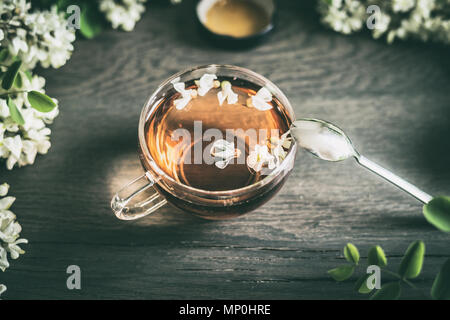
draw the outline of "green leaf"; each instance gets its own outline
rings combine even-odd
[[[18,72],[14,82],[14,86],[19,89],[22,88],[23,84],[23,81],[22,76],[20,72]]]
[[[101,33],[103,29],[103,24],[101,18],[98,14],[98,9],[89,4],[88,6],[82,9],[80,19],[80,31],[82,35],[88,39],[92,39]]]
[[[387,265],[387,260],[385,254],[383,250],[380,246],[375,246],[371,248],[370,247],[368,254],[368,264],[371,265],[376,265],[380,267],[386,267]]]
[[[0,63],[1,63],[7,60],[9,56],[9,50],[6,48],[5,48],[0,51]]]
[[[333,279],[337,281],[342,281],[346,280],[351,277],[355,269],[353,265],[343,265],[336,268],[330,270],[326,273],[330,274]]]
[[[5,90],[9,90],[12,86],[14,82],[18,72],[21,65],[21,61],[19,60],[14,62],[11,66],[9,66],[2,80],[2,88]]]
[[[367,274],[360,277],[355,284],[354,289],[356,291],[362,294],[367,294],[371,292],[372,292],[373,289],[369,289],[367,286],[367,280],[371,275],[369,274]]]
[[[22,115],[13,101],[9,96],[7,102],[9,108],[10,114],[11,117],[14,122],[20,125],[24,125],[25,122]]]
[[[424,205],[423,210],[424,215],[428,222],[433,225],[440,230],[446,232],[450,232],[450,197],[442,196],[434,198],[428,204]]]
[[[381,287],[381,289],[376,292],[370,299],[373,300],[398,300],[401,294],[401,287],[399,282],[392,282],[386,284]]]
[[[28,92],[28,100],[32,107],[38,111],[45,113],[52,111],[56,106],[55,102],[48,96],[44,94],[37,91],[30,91],[32,92]]]
[[[450,259],[447,259],[440,271],[436,277],[433,283],[431,291],[431,295],[434,299],[445,300],[450,300]]]
[[[406,251],[404,256],[402,259],[398,272],[402,279],[411,279],[416,277],[420,274],[422,267],[424,258],[425,250],[425,244],[421,241],[412,242]]]
[[[30,82],[31,80],[32,82],[32,75],[31,71],[27,70],[24,72],[24,73]]]
[[[358,249],[353,244],[349,243],[344,247],[344,255],[347,261],[348,261],[355,264],[356,265],[358,264],[360,257],[360,255]]]

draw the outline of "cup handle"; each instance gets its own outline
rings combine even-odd
[[[142,196],[138,197],[141,193],[146,191],[154,185],[155,181],[147,171],[145,174],[132,181],[126,185],[118,192],[113,196],[111,203],[111,207],[115,215],[122,220],[136,220],[152,213],[167,203],[166,199],[153,189],[154,193],[143,199]]]

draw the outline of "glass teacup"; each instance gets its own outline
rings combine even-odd
[[[228,139],[228,144],[217,138],[208,140],[208,150],[201,154],[213,156],[206,165],[202,165],[190,182],[185,178],[186,172],[178,166],[180,156],[186,153],[185,149],[175,153],[176,148],[169,147],[171,152],[162,152],[164,146],[158,141],[150,141],[157,125],[159,131],[153,136],[169,135],[169,130],[163,123],[167,121],[166,113],[171,112],[167,107],[169,99],[171,104],[177,104],[179,115],[185,125],[197,117],[209,124],[222,120],[221,116],[213,118],[213,112],[199,112],[194,102],[198,95],[204,95],[203,99],[215,99],[213,95],[222,91],[223,98],[217,112],[222,112],[225,120],[227,116],[227,108],[236,108],[225,96],[229,93],[228,98],[235,91],[240,100],[244,99],[240,91],[243,84],[254,97],[268,92],[272,97],[274,111],[282,112],[287,130],[295,117],[294,112],[288,100],[278,87],[262,76],[245,68],[227,65],[207,65],[193,68],[174,75],[162,83],[148,100],[142,110],[138,130],[140,159],[145,173],[122,188],[112,199],[111,207],[118,218],[124,220],[134,220],[153,213],[168,202],[185,211],[206,219],[226,219],[236,217],[254,210],[272,198],[282,187],[293,167],[297,148],[295,143],[291,143],[285,150],[281,148],[282,160],[269,154],[270,160],[263,167],[255,165],[247,167],[251,177],[258,177],[246,184],[233,188],[233,181],[227,181],[228,177],[236,181],[249,173],[245,171],[223,171],[241,159],[250,163],[250,158],[260,160],[259,155],[252,154],[248,146],[244,145],[242,152],[236,149],[236,155],[224,160],[222,153],[219,160],[213,151],[225,145],[233,145],[238,140]],[[228,121],[258,124],[257,117],[268,111],[257,110],[257,98],[249,98],[247,103],[250,108],[245,108]],[[212,84],[207,89],[216,90],[208,95],[202,91],[205,82]],[[279,138],[265,137],[269,146]],[[217,179],[224,181],[214,181],[213,172],[218,172]],[[262,143],[260,150],[271,151]],[[193,150],[197,139],[191,144],[187,145]],[[227,172],[239,172],[234,175],[228,176]],[[244,137],[245,141],[251,141],[249,137]],[[192,109],[197,112],[194,117]],[[159,117],[154,121],[157,113]],[[281,107],[283,110],[274,110]],[[195,164],[182,164],[185,166]]]

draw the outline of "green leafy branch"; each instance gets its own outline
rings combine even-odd
[[[37,91],[31,90],[32,91],[23,90],[23,77],[26,76],[31,82],[31,73],[22,71],[20,69],[22,62],[14,57],[9,60],[13,61],[10,65],[3,63],[10,58],[7,48],[0,51],[0,66],[6,68],[6,71],[0,71],[1,88],[2,88],[4,92],[0,93],[0,98],[6,99],[12,120],[19,125],[25,125],[24,119],[20,111],[17,107],[13,100],[16,95],[22,93],[27,93],[27,99],[31,106],[31,107],[40,112],[46,113],[51,111],[56,107],[56,103],[47,95]]]
[[[400,298],[403,284],[417,290],[417,288],[410,280],[418,277],[421,272],[424,260],[425,252],[425,244],[421,241],[416,241],[410,244],[403,257],[397,272],[393,272],[387,269],[387,259],[383,249],[379,246],[371,247],[368,253],[367,260],[368,266],[378,266],[381,271],[397,279],[382,285],[380,289],[375,289],[375,284],[371,278],[371,274],[365,274],[359,277],[355,283],[354,290],[361,294],[369,294],[371,300],[395,300]],[[330,270],[328,272],[333,279],[340,282],[349,279],[354,273],[360,262],[360,253],[356,246],[348,242],[343,251],[345,259],[351,264],[346,264]],[[432,299],[441,299],[450,300],[450,259],[447,259],[434,281],[430,292]]]

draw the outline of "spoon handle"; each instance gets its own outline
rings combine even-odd
[[[432,200],[432,196],[426,193],[415,186],[386,169],[377,164],[363,156],[360,155],[355,157],[358,163],[369,170],[375,173],[396,186],[408,193],[425,204]]]

